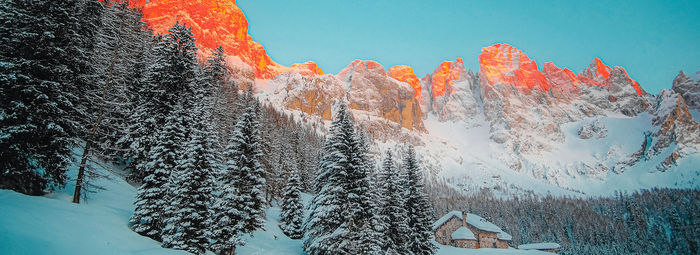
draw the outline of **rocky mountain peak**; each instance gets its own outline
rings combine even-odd
[[[682,70],[674,80],[673,79],[672,90],[681,95],[690,109],[700,110],[700,81],[694,80],[686,75]],[[700,71],[696,75],[700,74]]]
[[[489,85],[502,84],[511,84],[520,89],[529,91],[534,88],[545,91],[552,87],[542,72],[540,72],[535,61],[531,59],[521,51],[507,44],[497,44],[483,48],[479,58],[480,74],[486,79],[481,82]]]
[[[305,75],[316,75],[322,73],[316,64],[312,62],[287,67],[274,62],[260,43],[254,41],[248,33],[248,22],[242,10],[237,7],[235,0],[190,0],[186,1],[172,0],[137,1],[132,4],[143,9],[143,19],[155,33],[167,33],[168,29],[178,20],[192,29],[197,45],[202,52],[207,54],[217,47],[222,45],[227,55],[236,57],[240,61],[253,68],[256,78],[269,79],[281,73],[296,71]],[[240,63],[228,63],[234,68],[240,67]]]
[[[397,66],[391,67],[388,71],[391,77],[399,81],[408,83],[415,91],[414,96],[421,104],[423,101],[421,94],[421,86],[420,81],[414,71],[412,67],[404,65],[399,65]]]
[[[581,80],[585,80],[585,83],[592,85],[601,86],[605,86],[608,78],[609,78],[612,68],[603,63],[602,60],[597,57],[595,57],[586,69],[582,70],[579,76]]]
[[[460,79],[460,74],[467,71],[461,58],[455,60],[457,61],[445,61],[440,64],[434,71],[430,76],[430,78],[432,97],[433,100],[444,95],[445,94],[450,92],[454,85],[454,81]]]

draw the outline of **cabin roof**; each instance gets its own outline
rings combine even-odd
[[[475,214],[468,213],[467,216],[466,223],[471,225],[480,230],[486,231],[488,232],[499,233],[503,231],[499,228],[499,227],[492,223]]]
[[[546,242],[544,243],[539,243],[523,244],[518,246],[518,249],[525,250],[540,250],[559,249],[561,246],[557,243],[550,242]]]
[[[456,231],[451,234],[451,238],[454,240],[476,240],[476,238],[472,231],[467,228],[463,226],[459,228]]]
[[[502,231],[497,234],[497,239],[507,241],[512,241],[512,236],[509,234],[503,231]]]
[[[448,221],[453,217],[455,217],[461,221],[462,217],[462,212],[460,211],[455,211],[457,210],[449,212],[439,219],[435,221],[432,225],[432,227],[433,231],[437,230],[437,229]]]

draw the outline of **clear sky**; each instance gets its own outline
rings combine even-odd
[[[552,61],[559,67],[567,67],[577,73],[584,68],[597,56],[610,66],[621,66],[649,92],[655,94],[664,88],[670,88],[672,80],[680,70],[690,73],[700,72],[700,0],[682,1],[551,1],[537,0],[505,1],[385,0],[299,0],[293,1],[271,0],[238,0],[237,4],[243,10],[249,22],[249,32],[256,41],[261,42],[273,60],[284,65],[313,60],[327,73],[337,73],[355,59],[376,60],[386,68],[400,64],[412,66],[419,77],[431,72],[443,61],[462,57],[467,68],[478,72],[478,58],[481,48],[497,43],[508,43],[521,50],[537,62],[541,70],[543,62]]]

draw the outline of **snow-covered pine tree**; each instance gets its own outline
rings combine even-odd
[[[235,168],[236,164],[231,160],[235,154],[235,148],[231,143],[226,149],[224,157],[229,159],[225,164],[224,168],[218,177],[219,186],[217,187],[216,196],[212,204],[213,221],[210,229],[211,249],[219,254],[235,254],[236,246],[244,244],[240,237],[244,222],[243,219],[247,216],[241,211],[239,211],[240,205],[245,203],[245,201],[249,196],[240,193],[237,187],[237,176]]]
[[[301,182],[300,177],[296,168],[292,167],[284,189],[284,191],[280,224],[280,227],[287,236],[293,239],[299,239],[303,237],[303,218],[304,216],[303,205],[301,201]]]
[[[418,164],[413,146],[409,146],[404,156],[403,165],[405,176],[405,182],[406,186],[402,189],[405,191],[405,202],[404,207],[407,211],[408,219],[409,236],[405,237],[408,242],[408,247],[411,253],[417,255],[430,255],[434,254],[436,248],[432,243],[431,239],[432,235],[432,227],[431,229],[433,211],[424,186],[424,178],[420,167]]]
[[[336,119],[332,122],[325,145],[314,186],[315,195],[310,205],[310,215],[307,220],[305,227],[309,237],[304,244],[305,250],[310,254],[358,253],[361,248],[360,240],[356,238],[369,221],[371,205],[368,201],[371,197],[369,190],[369,180],[367,174],[365,151],[361,146],[355,133],[352,120],[347,111],[346,105],[341,103],[338,108]]]
[[[235,90],[229,86],[230,82],[230,75],[226,65],[225,55],[223,47],[218,46],[207,59],[207,64],[204,70],[205,76],[209,81],[210,85],[209,92],[212,99],[212,113],[215,120],[213,124],[220,140],[219,145],[221,150],[225,148],[226,141],[231,135],[236,118],[235,111],[232,107],[234,105],[232,101],[234,97]]]
[[[387,219],[385,236],[386,238],[385,252],[388,254],[411,254],[408,248],[408,238],[410,229],[407,224],[409,216],[405,208],[405,200],[402,182],[402,176],[398,171],[395,165],[391,151],[387,151],[382,166],[381,179],[383,183],[383,208],[382,212],[384,221]]]
[[[176,105],[184,103],[183,107],[189,109],[194,96],[193,84],[198,76],[197,49],[191,29],[178,21],[169,29],[169,33],[163,36],[153,48],[152,53],[155,59],[149,68],[144,87],[140,93],[145,99],[134,114],[137,121],[132,123],[131,133],[137,135],[130,147],[129,157],[131,161],[132,171],[130,178],[136,180],[140,180],[149,173],[145,167],[148,158],[147,153],[153,143],[153,133],[162,127],[166,116],[171,115]]]
[[[238,206],[238,210],[244,214],[242,228],[242,232],[249,233],[259,228],[262,228],[265,220],[265,210],[266,203],[263,191],[265,182],[264,171],[261,167],[260,159],[263,155],[260,147],[261,143],[260,133],[254,102],[251,102],[236,124],[233,135],[232,142],[234,147],[232,153],[225,159],[233,162],[230,171],[234,171],[236,181],[236,185],[241,197],[244,199]]]
[[[71,152],[70,147],[79,130],[74,118],[76,98],[80,98],[80,94],[73,94],[75,90],[72,82],[75,77],[85,75],[86,70],[80,68],[85,63],[74,54],[82,49],[75,42],[82,39],[82,34],[76,29],[80,26],[74,16],[80,7],[79,1],[32,1],[12,0],[0,2],[0,64],[0,83],[2,84],[0,106],[0,170],[0,188],[14,190],[25,194],[38,195],[43,194],[47,189],[64,186],[66,179],[66,167],[71,160]]]
[[[154,145],[149,153],[150,157],[150,161],[146,165],[149,175],[144,178],[142,186],[138,190],[135,204],[136,207],[130,221],[135,232],[156,240],[161,240],[161,233],[165,225],[164,213],[169,205],[166,199],[171,193],[168,183],[172,172],[180,163],[179,155],[182,153],[182,147],[183,139],[182,135],[185,131],[181,122],[182,120],[180,114],[173,114],[166,118],[166,123]],[[176,110],[177,113],[182,112],[182,110]]]
[[[378,175],[375,170],[375,166],[374,161],[368,161],[367,166],[369,177],[371,199],[370,199],[372,208],[370,210],[371,216],[368,223],[362,229],[357,238],[361,243],[360,252],[362,254],[385,254],[384,249],[386,246],[386,239],[384,235],[387,230],[387,222],[388,222],[382,213],[383,205],[383,184],[378,181]],[[368,149],[369,142],[369,138],[365,133],[361,133],[360,140],[363,147]]]
[[[166,209],[168,216],[163,233],[163,247],[185,250],[197,254],[203,254],[209,245],[209,231],[212,221],[210,214],[210,204],[214,183],[214,176],[217,166],[215,144],[216,140],[210,125],[211,114],[207,106],[206,99],[201,90],[197,97],[200,106],[190,113],[192,122],[189,138],[176,170],[171,176],[171,195],[170,204]]]
[[[332,249],[333,241],[346,238],[346,236],[338,236],[348,231],[336,231],[344,224],[345,218],[344,214],[347,197],[347,192],[344,183],[347,178],[346,169],[349,163],[348,146],[342,138],[341,129],[342,122],[347,118],[347,110],[345,105],[341,104],[331,125],[328,132],[317,174],[314,184],[314,190],[315,194],[309,206],[310,214],[305,223],[305,231],[308,237],[304,244],[304,248],[310,255],[323,254],[339,254],[340,252]]]
[[[239,147],[236,143],[231,142],[225,147],[223,158],[226,159],[218,178],[219,185],[212,208],[213,216],[213,223],[211,227],[211,232],[212,250],[220,254],[235,254],[235,250],[237,246],[243,244],[240,235],[243,229],[244,220],[248,216],[243,210],[243,205],[252,200],[249,193],[244,193],[238,188],[242,185],[237,161],[240,157],[241,153]]]

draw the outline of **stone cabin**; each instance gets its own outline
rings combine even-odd
[[[507,249],[512,237],[497,226],[477,215],[459,211],[451,211],[433,223],[432,228],[435,234],[435,240],[440,244],[464,248],[471,248],[475,249],[482,248],[500,248]]]
[[[536,250],[554,253],[556,253],[561,247],[558,243],[554,243],[548,242],[550,243],[535,243],[519,245],[517,249],[524,250]]]

